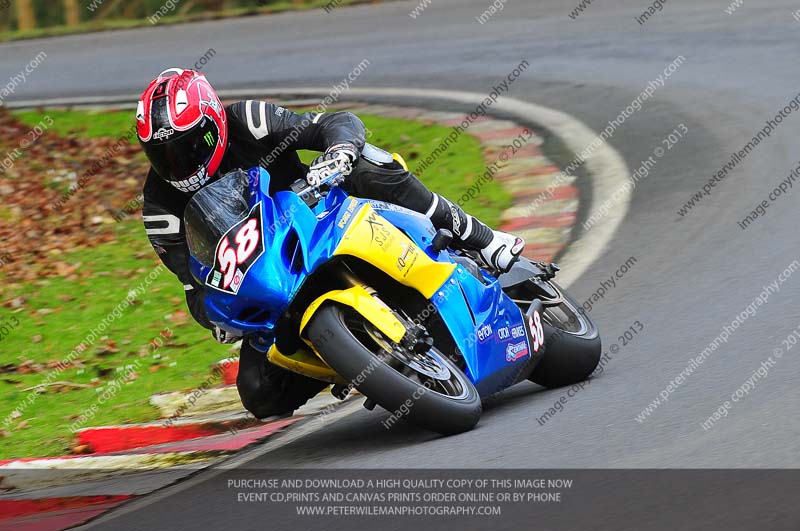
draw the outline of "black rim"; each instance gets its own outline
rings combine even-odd
[[[359,316],[350,314],[344,316],[344,324],[357,340],[369,350],[380,360],[408,379],[431,392],[456,400],[463,399],[468,395],[468,383],[464,374],[438,350],[432,347],[427,352],[419,353],[413,351],[393,342],[382,334],[376,327]]]

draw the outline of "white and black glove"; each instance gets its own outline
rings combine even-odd
[[[321,155],[312,162],[306,180],[310,186],[316,187],[325,182],[334,174],[339,173],[340,177],[336,181],[328,184],[336,184],[342,180],[352,172],[353,166],[359,155],[358,149],[354,144],[348,143],[340,143],[330,147]]]
[[[235,343],[241,340],[243,336],[236,335],[216,325],[212,331],[213,336],[219,343],[224,344],[230,344]]]

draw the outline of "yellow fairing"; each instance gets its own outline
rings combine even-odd
[[[365,204],[355,213],[334,255],[348,255],[360,258],[378,268],[402,284],[416,290],[429,300],[452,274],[456,265],[435,262],[407,236],[381,216],[369,204]],[[354,309],[392,341],[400,343],[406,332],[405,326],[379,298],[375,297],[361,284],[347,289],[330,291],[319,297],[311,303],[302,316],[300,327],[301,336],[314,314],[325,302],[336,302]],[[322,359],[318,352],[316,358],[304,349],[290,357],[284,356],[273,346],[267,356],[275,364],[295,372],[326,381],[341,383],[341,379]],[[313,345],[306,341],[313,350]]]
[[[323,303],[330,301],[334,301],[353,308],[367,320],[374,325],[387,337],[395,342],[399,342],[404,336],[406,332],[406,328],[385,304],[377,298],[372,296],[363,286],[359,285],[343,290],[335,290],[322,295],[309,305],[302,318],[300,326],[301,334],[312,317]]]
[[[402,284],[417,290],[426,298],[430,299],[452,274],[456,264],[447,264],[434,261],[407,236],[381,216],[368,204],[364,204],[350,224],[334,254],[355,256],[375,266]]]
[[[406,328],[395,316],[389,308],[378,299],[374,297],[360,284],[345,290],[334,290],[319,297],[311,303],[305,312],[301,320],[300,329],[301,334],[323,303],[333,301],[350,307],[354,309],[375,326],[392,341],[398,342],[405,336]],[[283,354],[273,345],[267,355],[270,362],[293,372],[305,375],[319,380],[346,385],[347,382],[325,363],[322,357],[317,352],[313,354],[305,349],[300,349],[290,357]],[[310,341],[306,340],[310,348],[315,350]]]
[[[268,360],[273,364],[293,372],[300,374],[319,380],[331,383],[345,385],[348,383],[317,356],[313,353],[305,349],[299,350],[290,357],[286,356],[281,353],[274,344],[267,353]]]

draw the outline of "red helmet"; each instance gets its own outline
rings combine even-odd
[[[226,113],[218,96],[203,74],[190,70],[170,69],[163,72],[147,87],[138,103],[136,116],[138,138],[156,173],[182,192],[194,192],[208,182],[219,169],[227,144],[228,135]]]

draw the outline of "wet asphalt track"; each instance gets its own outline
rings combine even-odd
[[[475,20],[489,5],[483,0],[437,0],[416,20],[408,16],[416,2],[276,16],[0,45],[0,80],[5,80],[42,49],[49,57],[14,96],[19,99],[137,92],[165,64],[191,64],[210,47],[218,53],[204,69],[218,87],[329,85],[340,80],[365,57],[371,65],[353,86],[397,86],[486,92],[524,58],[533,66],[511,88],[514,97],[564,110],[600,131],[680,54],[687,59],[660,90],[617,130],[611,142],[634,170],[681,123],[689,131],[636,186],[627,218],[601,258],[571,288],[578,299],[587,298],[632,255],[638,261],[592,311],[607,345],[620,344],[603,374],[566,402],[565,408],[542,426],[535,420],[567,392],[523,384],[486,404],[482,420],[475,431],[446,439],[400,424],[388,432],[379,424],[388,413],[362,411],[255,460],[250,466],[331,468],[416,467],[532,468],[799,467],[800,346],[785,353],[747,396],[732,406],[728,415],[706,432],[700,425],[738,389],[799,324],[800,270],[791,277],[643,423],[635,417],[741,312],[800,254],[797,207],[800,192],[787,192],[745,231],[737,225],[799,162],[800,111],[791,115],[683,219],[676,211],[800,90],[796,54],[800,40],[800,24],[790,14],[800,6],[788,1],[747,2],[732,15],[725,14],[726,1],[670,1],[642,27],[633,19],[643,11],[641,1],[605,0],[591,6],[574,21],[567,16],[575,4],[565,1],[510,2],[483,26]],[[624,348],[617,338],[637,320],[645,328]],[[153,516],[169,499],[144,511]],[[199,512],[195,523],[212,516]]]

